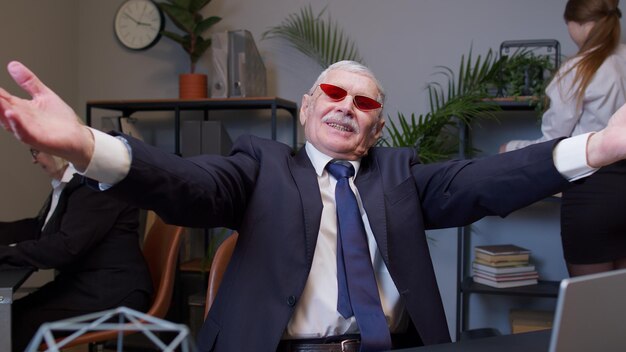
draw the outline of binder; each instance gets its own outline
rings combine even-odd
[[[188,157],[204,154],[213,154],[226,156],[230,153],[232,146],[232,141],[228,133],[225,129],[223,124],[219,121],[211,121],[189,120],[181,123],[180,138],[180,148],[181,156]]]
[[[229,50],[228,43],[228,31],[213,34],[211,38],[211,49],[210,78],[211,83],[210,86],[210,96],[213,98],[223,98],[228,97],[228,54]]]
[[[246,30],[235,30],[212,34],[211,57],[211,98],[236,97],[261,97],[267,94],[266,72],[265,67],[250,32]]]

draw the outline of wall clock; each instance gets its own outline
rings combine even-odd
[[[127,0],[121,5],[116,14],[114,22],[114,28],[117,39],[126,47],[133,50],[145,50],[157,43],[161,36],[160,33],[164,25],[164,17],[158,5],[153,0]]]

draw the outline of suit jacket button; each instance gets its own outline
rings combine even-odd
[[[291,307],[295,306],[296,302],[296,297],[292,295],[287,298],[287,304]]]

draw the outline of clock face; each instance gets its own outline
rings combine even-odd
[[[127,0],[119,9],[115,17],[114,26],[116,36],[121,43],[129,49],[139,50],[147,49],[156,43],[160,38],[160,32],[163,28],[164,22],[162,13],[156,4],[150,0]]]

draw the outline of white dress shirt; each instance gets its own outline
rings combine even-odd
[[[62,192],[68,182],[72,179],[74,174],[78,172],[73,165],[69,164],[65,170],[60,180],[52,179],[51,183],[53,191],[50,203],[50,207],[41,230],[44,228],[54,212],[58,204],[59,199]]]
[[[335,193],[336,179],[329,174],[325,167],[333,159],[317,150],[313,145],[307,142],[305,146],[307,154],[316,171],[323,207],[320,228],[313,259],[311,270],[303,292],[285,332],[285,338],[314,338],[354,333],[358,333],[358,327],[354,316],[346,320],[337,310],[337,272],[336,261],[337,239],[337,225],[335,199]],[[355,193],[367,235],[368,245],[381,300],[382,307],[391,332],[404,332],[408,322],[399,293],[392,280],[379,251],[358,191],[354,184],[354,180],[357,176],[360,165],[360,161],[350,161],[355,170],[355,176],[349,179],[351,189]]]

